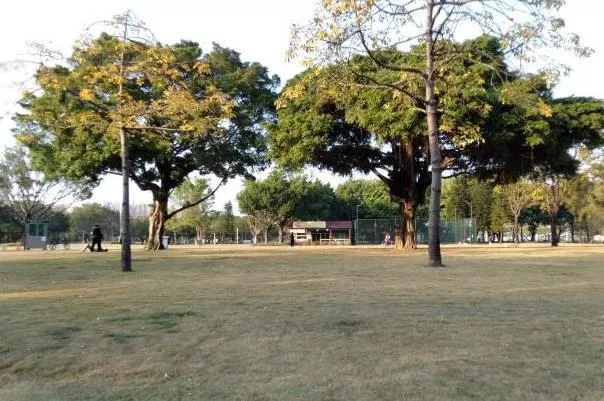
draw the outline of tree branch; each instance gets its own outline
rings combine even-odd
[[[219,188],[227,181],[228,177],[224,176],[226,177],[223,177],[220,183],[209,193],[205,196],[198,200],[194,202],[186,204],[182,207],[178,208],[167,215],[166,220],[170,219],[172,217],[182,211],[195,206],[203,202],[212,197]]]

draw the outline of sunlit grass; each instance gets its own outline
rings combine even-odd
[[[134,273],[120,273],[117,251],[101,254],[70,252],[0,253],[0,400],[462,400],[604,400],[604,246],[495,248],[444,248],[445,268],[427,268],[425,251],[400,255],[387,248],[357,248],[221,247],[198,249],[173,249],[160,253],[134,252]]]

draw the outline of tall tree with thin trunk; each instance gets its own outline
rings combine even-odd
[[[513,219],[512,234],[513,240],[517,245],[519,242],[519,221],[522,210],[538,200],[538,188],[536,184],[525,180],[521,180],[514,183],[508,184],[501,187],[501,196],[503,196],[506,201],[511,213]]]
[[[569,195],[569,181],[561,175],[553,175],[544,176],[540,186],[539,197],[542,209],[546,212],[549,217],[550,228],[551,232],[551,247],[557,247],[559,243],[559,234],[557,228],[558,221],[557,220],[560,209]]]
[[[368,56],[358,56],[352,61],[320,69],[310,69],[289,81],[278,100],[278,123],[271,127],[271,154],[279,164],[296,167],[307,164],[325,168],[342,175],[350,175],[354,172],[372,173],[386,185],[392,200],[398,207],[402,223],[395,231],[397,249],[415,250],[415,211],[424,201],[432,177],[428,170],[429,150],[423,110],[407,98],[392,90],[377,86],[373,82],[390,77],[394,80],[399,74],[386,68],[376,67]],[[485,58],[480,62],[470,62],[460,59],[448,65],[446,76],[436,86],[442,105],[439,112],[439,135],[443,146],[442,155],[450,174],[469,174],[506,181],[525,173],[519,165],[525,160],[524,155],[539,154],[540,125],[534,123],[550,110],[546,102],[549,98],[540,77],[520,76],[506,71],[505,77],[493,77],[492,67],[503,72],[501,48],[493,37],[481,36],[463,44],[473,55]],[[420,66],[424,57],[424,47],[418,46],[405,53],[389,51],[390,55]],[[418,97],[423,90],[418,83],[412,90]],[[538,165],[541,161],[537,158],[531,158]],[[349,79],[344,82],[342,77],[347,75]]]
[[[0,205],[6,208],[6,216],[21,228],[23,234],[25,234],[26,223],[32,220],[47,220],[55,214],[63,211],[69,207],[74,201],[84,199],[91,195],[91,187],[85,184],[79,185],[66,180],[47,178],[41,173],[33,169],[31,161],[25,148],[18,145],[6,149],[0,159],[0,175],[2,183],[0,187]]]
[[[383,86],[410,98],[423,111],[427,129],[430,160],[431,182],[429,230],[429,266],[442,266],[439,235],[440,203],[442,169],[441,150],[439,134],[439,95],[436,91],[437,83],[441,80],[448,64],[459,58],[468,58],[469,51],[463,46],[446,46],[446,40],[455,39],[457,28],[478,29],[500,39],[502,47],[518,60],[527,61],[535,57],[537,48],[548,46],[569,48],[582,55],[589,54],[590,50],[579,46],[576,35],[566,36],[560,31],[565,22],[556,14],[565,1],[557,0],[323,0],[309,25],[295,27],[290,52],[292,57],[301,51],[307,54],[309,63],[320,65],[337,60],[349,60],[355,55],[362,53],[369,55],[376,64],[400,73],[396,80],[376,80],[373,84]],[[424,66],[420,68],[413,64],[401,63],[399,59],[392,59],[384,49],[406,49],[411,43],[419,43],[425,46]],[[424,89],[424,96],[417,96],[412,89],[419,83]],[[495,67],[494,74],[499,73]]]
[[[177,221],[173,224],[180,227],[184,226],[189,227],[195,231],[197,240],[201,241],[205,236],[207,218],[214,199],[213,192],[208,179],[202,178],[187,179],[176,188],[173,193],[174,202],[173,203],[173,209],[178,209],[196,202],[200,199],[204,199],[204,201],[192,207],[184,209],[180,213],[169,220],[176,219]]]
[[[225,232],[234,239],[235,233],[235,217],[233,213],[233,205],[231,201],[227,201],[224,206],[224,224]]]
[[[95,183],[103,173],[122,174],[126,186],[128,177],[142,190],[152,192],[153,204],[150,215],[148,249],[162,249],[161,239],[166,221],[182,211],[202,203],[205,199],[201,198],[170,211],[168,205],[171,192],[192,173],[217,176],[219,183],[214,190],[234,176],[252,177],[255,169],[265,165],[265,131],[261,125],[273,115],[275,94],[278,78],[269,76],[267,69],[258,63],[243,62],[237,52],[215,45],[210,53],[203,54],[197,43],[186,41],[173,45],[164,45],[154,41],[148,44],[103,33],[97,37],[77,44],[67,66],[41,67],[35,77],[43,92],[26,94],[21,103],[27,112],[16,116],[18,139],[31,149],[37,163],[50,173],[74,179],[85,177]]]

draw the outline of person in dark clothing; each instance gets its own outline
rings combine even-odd
[[[101,242],[103,238],[103,235],[101,229],[99,225],[94,225],[92,232],[92,242],[91,251],[94,252],[95,243],[97,246],[97,251],[99,252],[103,251],[103,250],[101,246]]]
[[[290,233],[289,245],[292,247],[295,245],[295,240],[294,233]]]

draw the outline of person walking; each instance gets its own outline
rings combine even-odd
[[[95,224],[92,230],[92,242],[91,251],[94,252],[95,243],[97,246],[97,250],[98,252],[102,252],[103,250],[101,246],[101,242],[103,238],[103,235],[100,226]]]

